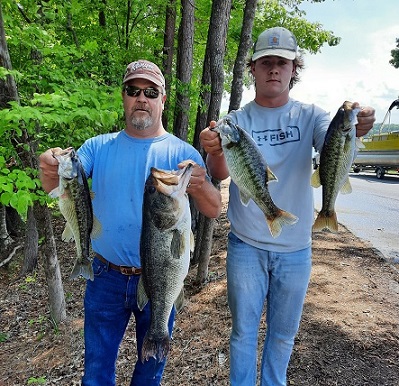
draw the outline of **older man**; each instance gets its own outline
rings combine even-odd
[[[133,313],[136,323],[137,352],[141,352],[144,337],[150,322],[150,312],[149,303],[141,312],[137,305],[137,286],[140,275],[139,245],[142,220],[142,202],[144,186],[151,167],[169,170],[175,170],[190,161],[194,166],[187,192],[191,195],[198,210],[208,217],[218,217],[221,209],[221,199],[219,191],[210,183],[200,154],[190,145],[165,131],[161,119],[166,98],[164,76],[154,63],[144,60],[139,60],[129,64],[124,75],[122,94],[126,123],[125,129],[119,132],[100,135],[89,139],[77,150],[86,174],[92,178],[92,189],[94,193],[93,210],[102,227],[102,233],[91,242],[96,255],[93,262],[94,280],[87,282],[84,304],[85,308],[84,334],[85,338],[85,368],[82,386],[115,386],[115,366],[118,350],[130,318]],[[142,363],[138,355],[131,381],[133,386],[151,386],[160,385],[166,360],[159,362],[153,358]],[[50,191],[58,185],[57,164],[51,149],[40,155],[41,180],[45,190]],[[169,321],[169,330],[171,335],[174,318],[173,309]]]

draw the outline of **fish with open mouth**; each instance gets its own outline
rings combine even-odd
[[[193,164],[189,163],[184,168],[177,171],[169,171],[151,168],[151,172],[145,184],[143,200],[143,219],[140,243],[140,254],[142,273],[138,285],[137,304],[141,311],[150,300],[151,312],[151,320],[149,329],[145,335],[141,355],[142,362],[152,357],[159,361],[163,361],[169,352],[170,342],[168,324],[173,305],[175,305],[177,312],[182,308],[184,297],[183,290],[184,280],[188,272],[192,245],[191,216],[189,202],[186,189],[192,173]]]

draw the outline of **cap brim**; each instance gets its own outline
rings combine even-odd
[[[147,74],[131,74],[127,76],[123,81],[124,84],[129,81],[135,79],[145,79],[150,81],[163,89],[164,87],[164,86],[158,79]]]
[[[282,49],[265,49],[267,50],[262,50],[255,53],[253,55],[251,61],[255,61],[260,58],[267,56],[277,56],[290,60],[294,60],[296,57],[296,53],[297,52],[288,50]]]

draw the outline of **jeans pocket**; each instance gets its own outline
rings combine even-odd
[[[101,276],[102,273],[106,271],[107,271],[107,265],[104,263],[95,258],[93,261],[93,268],[94,276],[97,277]]]

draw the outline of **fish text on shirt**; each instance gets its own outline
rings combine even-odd
[[[258,145],[258,146],[262,146],[267,144],[273,146],[281,145],[288,142],[295,142],[300,140],[300,129],[296,126],[287,126],[287,129],[271,129],[260,131],[252,131],[252,136],[255,141]]]

